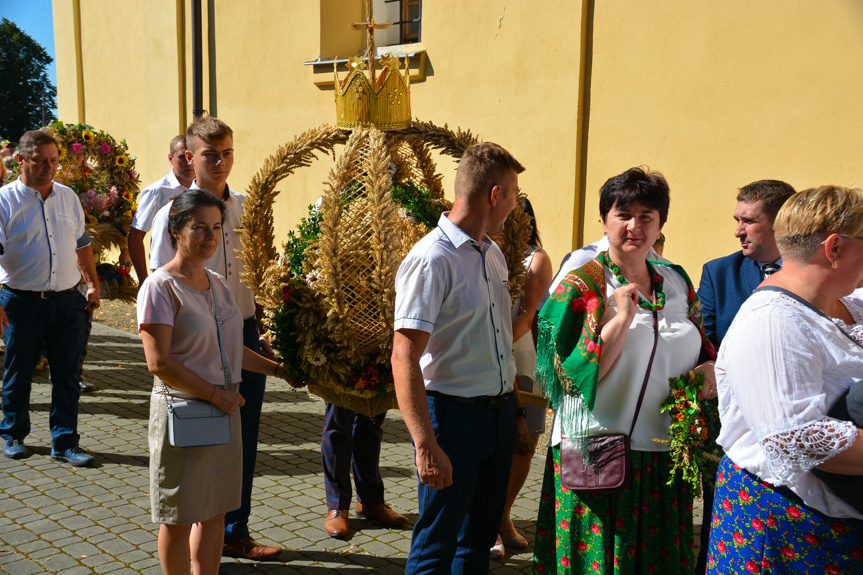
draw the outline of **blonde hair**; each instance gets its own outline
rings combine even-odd
[[[850,236],[860,236],[863,232],[863,190],[834,186],[822,186],[817,188],[811,188],[797,193],[787,200],[778,213],[774,225],[776,243],[783,258],[800,262],[808,261],[828,234],[833,233]]]

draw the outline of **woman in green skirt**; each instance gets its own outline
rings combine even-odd
[[[661,174],[633,168],[608,180],[600,190],[600,213],[610,249],[563,279],[543,308],[539,320],[537,379],[556,411],[542,489],[535,544],[534,573],[663,573],[693,573],[692,492],[680,477],[668,484],[670,464],[669,445],[652,440],[668,438],[669,416],[660,413],[660,405],[669,394],[669,379],[694,370],[705,374],[701,398],[716,398],[713,362],[715,351],[703,333],[699,302],[687,274],[677,265],[645,259],[668,217],[669,187]],[[560,438],[567,436],[578,449],[587,436],[614,433],[630,434],[632,479],[624,489],[611,493],[568,490],[561,482]],[[643,386],[645,391],[633,430],[632,425]]]

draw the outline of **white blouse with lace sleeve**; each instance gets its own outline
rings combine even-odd
[[[788,486],[809,506],[834,517],[863,518],[856,510],[834,495],[811,473],[811,469],[848,448],[856,438],[857,428],[851,423],[826,417],[827,411],[850,386],[863,379],[863,349],[846,334],[860,337],[863,332],[863,307],[858,300],[842,299],[856,323],[851,326],[829,319],[796,298],[774,291],[761,291],[754,294],[742,306],[723,341],[716,366],[716,372],[722,430],[718,441],[732,461],[771,484]]]

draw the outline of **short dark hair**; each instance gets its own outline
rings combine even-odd
[[[640,167],[633,167],[622,173],[607,180],[600,189],[600,214],[604,223],[611,208],[627,209],[636,204],[640,204],[648,208],[659,212],[661,226],[666,222],[670,202],[669,187],[667,182],[661,173]]]
[[[739,191],[736,201],[751,203],[761,201],[764,213],[767,215],[772,223],[775,219],[782,205],[792,196],[796,193],[792,186],[782,181],[776,180],[759,180],[742,187]]]
[[[455,187],[456,197],[464,200],[470,203],[476,200],[481,194],[500,182],[500,180],[507,170],[513,170],[517,173],[523,172],[524,168],[509,152],[502,147],[492,142],[483,142],[471,146],[466,149],[459,162],[455,180]]]
[[[192,217],[195,211],[203,207],[217,207],[221,214],[222,220],[224,220],[225,212],[224,203],[217,197],[208,191],[199,189],[191,189],[183,192],[174,198],[169,210],[168,221],[168,230],[172,247],[176,248],[177,244],[174,234],[179,232]]]
[[[169,147],[169,154],[173,156],[176,152],[177,148],[181,143],[185,149],[186,147],[186,138],[185,134],[175,136],[170,142]]]
[[[206,115],[200,117],[190,124],[186,131],[186,146],[187,150],[194,152],[200,140],[210,142],[233,136],[232,129],[223,121],[215,117]]]
[[[18,144],[18,154],[23,158],[29,160],[33,153],[36,147],[45,144],[54,144],[59,150],[59,146],[57,140],[51,133],[43,129],[38,130],[32,130],[24,133],[21,137]]]

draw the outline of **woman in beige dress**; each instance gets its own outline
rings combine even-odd
[[[241,495],[241,437],[239,409],[245,402],[238,390],[241,369],[283,377],[285,372],[281,365],[263,357],[242,346],[242,318],[223,277],[204,268],[204,262],[216,251],[225,208],[216,196],[204,190],[189,190],[177,196],[170,210],[168,230],[177,249],[176,257],[144,280],[138,295],[138,321],[149,371],[155,375],[150,407],[149,431],[151,508],[153,523],[159,523],[158,550],[163,573],[188,575],[190,562],[195,575],[218,573],[223,543],[225,513],[239,507]],[[178,448],[170,445],[167,431],[168,417],[167,404],[191,399],[208,401],[230,416],[231,436],[229,444]],[[216,305],[222,318],[222,343],[232,381],[226,385],[215,318]]]

